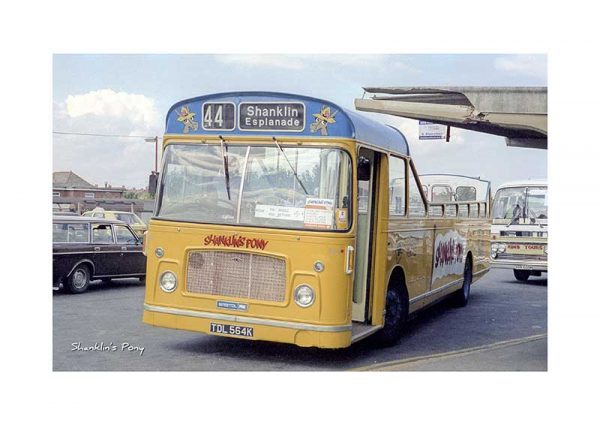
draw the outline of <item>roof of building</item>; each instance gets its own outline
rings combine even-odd
[[[395,128],[373,120],[354,111],[348,110],[328,101],[306,96],[272,92],[243,92],[220,93],[196,97],[181,101],[172,106],[167,114],[165,133],[195,136],[221,136],[226,139],[232,135],[238,136],[297,137],[309,137],[321,139],[336,138],[350,138],[406,155],[410,154],[408,144],[403,134]],[[211,104],[222,105],[219,128],[214,128],[212,121],[216,119],[216,112],[209,109]]]
[[[53,188],[96,188],[94,186],[76,174],[71,171],[63,171],[59,172],[53,172]]]

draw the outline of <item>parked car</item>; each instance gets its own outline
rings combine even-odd
[[[67,211],[53,211],[53,216],[78,216],[80,215],[75,212]]]
[[[100,279],[107,283],[112,278],[137,277],[144,282],[146,269],[146,259],[142,251],[142,241],[128,224],[121,221],[89,217],[53,216],[53,288],[59,288],[61,284],[69,293],[81,293],[87,290],[91,280]]]
[[[97,218],[103,218],[122,221],[128,224],[133,228],[137,235],[141,237],[147,229],[146,225],[136,214],[131,212],[117,211],[107,211],[102,208],[95,208],[94,210],[85,212],[82,216]]]

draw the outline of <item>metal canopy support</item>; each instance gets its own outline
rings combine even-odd
[[[414,119],[424,120],[451,126],[506,137],[507,146],[547,149],[547,87],[425,87],[421,88],[407,87],[373,88],[373,87],[364,88],[366,93],[374,94],[371,98],[355,99],[355,106],[358,110],[388,114]]]

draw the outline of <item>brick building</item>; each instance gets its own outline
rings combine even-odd
[[[109,210],[114,210],[140,212],[143,210],[143,201],[138,201],[124,198],[125,187],[116,188],[105,183],[104,187],[98,187],[98,185],[93,185],[71,171],[60,172],[53,172],[53,185],[52,189],[53,197],[53,211],[74,211],[80,213],[99,207]]]

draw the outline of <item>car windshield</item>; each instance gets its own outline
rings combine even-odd
[[[273,146],[207,145],[170,145],[166,148],[157,218],[208,223],[249,225],[253,226],[306,229],[343,230],[349,228],[349,205],[351,181],[351,162],[348,154],[338,148],[278,147],[274,142]]]
[[[117,219],[131,225],[138,224],[143,224],[139,218],[135,215],[131,213],[118,213],[116,214],[115,214]]]
[[[513,188],[507,188],[498,190],[495,197],[492,215],[494,219],[504,219],[517,220],[521,218],[538,219],[548,219],[547,202],[547,187],[515,187]]]

